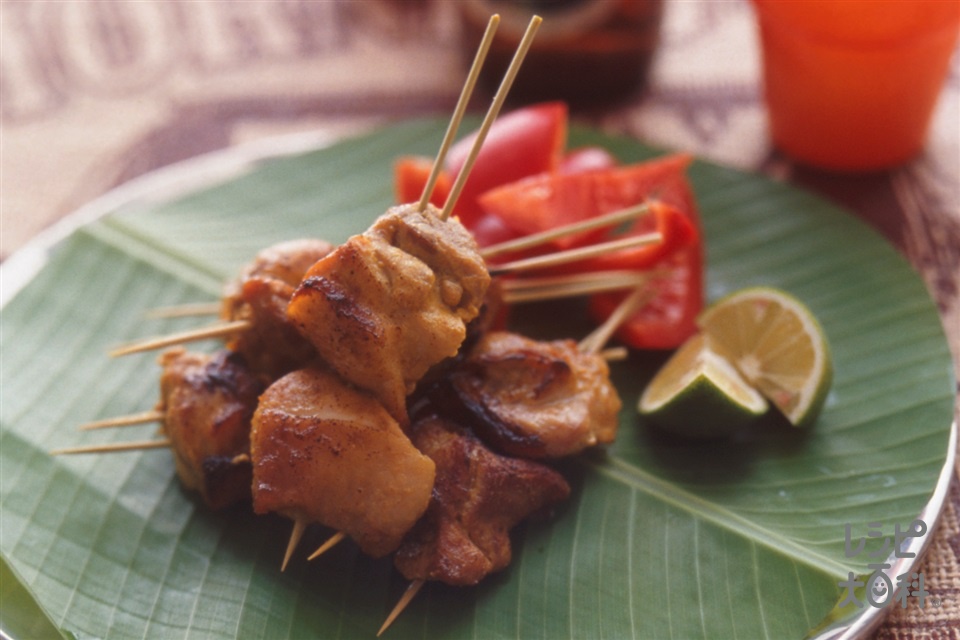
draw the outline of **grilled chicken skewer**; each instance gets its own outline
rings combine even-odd
[[[296,529],[315,522],[328,526],[352,538],[364,553],[377,558],[392,552],[427,507],[434,482],[434,463],[415,448],[397,422],[370,394],[344,382],[333,372],[315,366],[288,374],[264,391],[252,421],[251,442],[253,510],[258,514],[275,512],[293,519]]]
[[[256,368],[277,375],[293,370],[298,354],[303,353],[296,331],[282,316],[282,303],[300,282],[274,277],[270,274],[243,275],[226,296],[220,308],[221,322],[175,334],[144,339],[114,349],[109,354],[114,357],[158,349],[213,338],[225,338],[229,347],[246,354],[262,354],[268,352],[255,346],[265,343],[273,345],[270,361]],[[662,241],[662,235],[657,232],[645,234],[528,258],[488,267],[491,277],[554,267],[621,250],[639,247]],[[636,281],[643,274],[633,274],[633,281],[618,279],[608,272],[585,274],[590,280],[589,285],[573,289],[565,288],[565,280],[555,280],[556,289],[544,289],[537,297],[541,300],[568,295],[584,295],[635,286]],[[158,315],[169,317],[176,315],[202,315],[201,311],[211,312],[212,306],[191,304],[182,311],[177,307],[158,310]],[[641,205],[635,209],[637,216],[645,208]],[[569,282],[577,282],[578,276],[570,275]],[[479,256],[485,257],[487,250],[479,250]],[[275,252],[278,247],[270,247],[265,252]],[[259,253],[255,263],[261,261]]]
[[[510,562],[509,529],[522,519],[565,498],[571,489],[560,475],[542,464],[495,453],[464,426],[439,415],[420,417],[410,425],[406,399],[429,369],[459,353],[467,334],[467,325],[477,318],[490,283],[490,271],[470,234],[450,215],[456,194],[441,211],[427,204],[428,188],[421,204],[392,208],[367,231],[289,273],[244,273],[240,292],[227,298],[238,303],[235,311],[225,304],[225,314],[245,335],[276,320],[270,338],[295,325],[299,331],[291,336],[292,349],[277,359],[271,339],[243,340],[233,335],[231,345],[256,359],[261,381],[284,374],[255,400],[247,444],[229,457],[231,466],[249,466],[252,479],[247,486],[257,513],[277,512],[294,519],[294,528],[284,565],[308,523],[320,522],[339,531],[311,558],[348,536],[366,553],[377,558],[397,550],[396,565],[414,583],[380,630],[381,634],[428,579],[471,585]],[[442,566],[449,551],[432,536],[453,522],[487,542],[462,556],[470,560],[459,567]],[[501,104],[525,49],[523,43],[480,130],[473,157]],[[164,391],[161,412],[175,453],[190,447],[169,426],[177,405]],[[177,471],[185,485],[203,492],[203,480],[191,475],[205,455],[177,462]],[[575,450],[612,439],[603,428],[577,443]],[[594,358],[608,338],[595,337],[583,343]],[[590,411],[598,415],[610,412],[613,402],[595,402]],[[535,18],[524,40],[527,47],[540,19]],[[194,384],[186,373],[177,382]],[[470,159],[459,177],[466,180]],[[513,268],[541,268],[527,263]],[[464,500],[465,486],[474,499]],[[602,388],[602,381],[584,383]],[[464,466],[466,459],[483,461]]]
[[[442,360],[456,355],[467,335],[467,325],[478,316],[491,279],[474,239],[458,220],[448,218],[492,123],[496,117],[542,19],[534,17],[488,111],[467,160],[441,212],[429,205],[431,180],[426,187],[419,203],[392,208],[364,233],[354,236],[311,268],[289,302],[288,315],[339,377],[371,393],[400,426],[407,426],[406,399],[427,371]],[[454,116],[431,173],[437,173],[459,120]],[[476,78],[486,50],[482,44],[470,75]],[[460,99],[464,108],[473,82],[468,80]],[[492,18],[485,41],[488,47],[498,20]]]
[[[380,634],[394,621],[427,581],[434,580],[453,585],[474,585],[487,575],[508,566],[511,556],[509,530],[522,520],[565,499],[571,490],[564,479],[550,468],[530,459],[570,456],[588,447],[614,440],[621,403],[602,356],[602,348],[617,326],[644,300],[641,289],[627,298],[607,321],[578,344],[568,341],[538,342],[512,334],[494,332],[484,336],[461,366],[472,377],[470,360],[493,355],[494,375],[478,375],[484,403],[467,412],[467,422],[449,418],[449,403],[429,398],[412,426],[413,442],[436,463],[436,481],[432,499],[425,515],[408,534],[394,556],[395,566],[411,583],[380,629]],[[521,425],[519,433],[513,429],[501,430],[504,425]],[[440,398],[450,395],[442,385]]]
[[[161,356],[160,399],[155,411],[84,425],[87,430],[148,422],[148,417],[160,421],[163,438],[139,442],[78,447],[56,450],[53,454],[98,453],[102,452],[152,448],[170,448],[173,453],[177,475],[184,487],[197,492],[208,507],[218,509],[250,498],[251,473],[249,436],[251,420],[264,384],[246,366],[241,355],[225,350],[212,354],[189,353],[181,349],[170,349]]]
[[[270,380],[303,366],[317,356],[312,348],[286,316],[287,303],[309,267],[332,251],[334,246],[321,239],[301,239],[272,245],[258,252],[252,261],[242,269],[238,277],[227,285],[219,307],[221,323],[175,335],[143,340],[115,350],[110,354],[116,356],[161,348],[209,338],[225,338],[227,348],[242,354],[248,361],[251,368]]]

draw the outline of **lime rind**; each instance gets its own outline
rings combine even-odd
[[[812,312],[794,296],[773,287],[757,286],[739,290],[720,299],[701,314],[697,323],[707,336],[708,345],[733,363],[748,382],[755,387],[797,427],[806,427],[816,421],[826,401],[833,375],[831,351],[822,327]]]
[[[649,384],[640,398],[637,406],[639,413],[655,425],[672,433],[690,438],[716,438],[723,437],[748,425],[767,412],[769,405],[765,398],[746,382],[734,367],[722,357],[707,348],[703,336],[698,334],[686,342],[668,361]]]

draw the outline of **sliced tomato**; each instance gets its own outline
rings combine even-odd
[[[660,349],[664,350],[677,348],[697,331],[696,320],[704,305],[703,258],[702,244],[696,243],[680,249],[661,261],[650,270],[651,278],[646,287],[650,297],[637,312],[621,325],[616,334],[625,344],[638,349]],[[627,294],[592,295],[590,302],[591,313],[599,323],[610,316]]]
[[[533,175],[556,170],[560,163],[566,144],[568,121],[568,108],[564,102],[547,102],[520,108],[500,116],[490,128],[468,178],[459,197],[454,211],[468,228],[483,212],[478,202],[479,196],[493,188]],[[454,144],[448,152],[445,169],[454,181],[465,163],[478,133],[475,131]]]
[[[419,156],[405,156],[398,159],[394,165],[394,188],[395,202],[400,203],[418,202],[422,196],[423,190],[429,178],[432,169],[433,159]],[[452,186],[449,175],[441,170],[429,201],[440,208],[446,201]]]

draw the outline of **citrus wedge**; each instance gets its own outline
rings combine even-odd
[[[768,403],[738,372],[729,362],[708,348],[703,334],[696,334],[682,345],[657,373],[641,395],[637,410],[658,426],[682,436],[694,438],[723,437],[767,412]]]
[[[697,321],[707,338],[708,347],[730,361],[745,379],[778,408],[793,425],[800,427],[811,425],[820,413],[832,381],[832,360],[825,334],[811,311],[797,299],[783,291],[770,287],[750,287],[726,296],[705,310]]]

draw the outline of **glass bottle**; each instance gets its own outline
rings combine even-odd
[[[462,15],[464,63],[470,64],[491,14],[500,13],[501,22],[480,78],[481,86],[492,93],[496,89],[533,14],[543,16],[543,22],[511,90],[509,101],[519,103],[559,99],[575,107],[597,106],[625,99],[638,93],[645,86],[647,71],[658,44],[662,11],[662,0],[463,0],[458,3]]]

